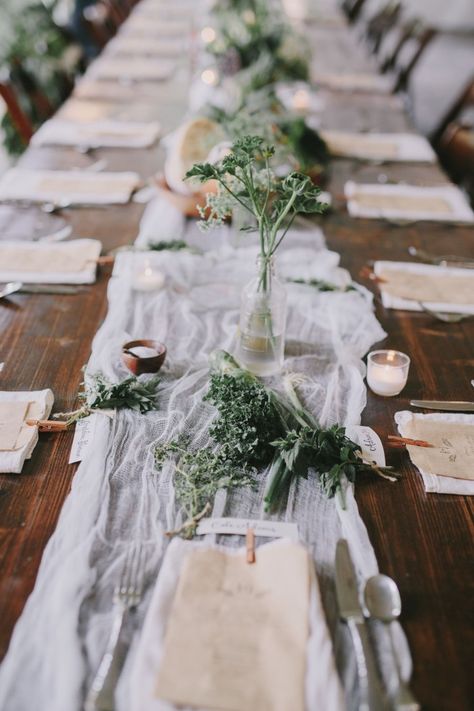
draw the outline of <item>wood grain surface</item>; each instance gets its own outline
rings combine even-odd
[[[403,603],[402,621],[414,656],[413,690],[427,711],[469,711],[474,696],[472,684],[473,634],[472,615],[473,585],[473,502],[469,497],[427,494],[406,453],[390,451],[387,458],[404,476],[398,484],[363,478],[357,486],[357,499],[382,571],[394,577],[400,587]],[[73,407],[81,378],[81,368],[88,358],[93,337],[106,313],[107,268],[101,270],[97,282],[73,296],[17,295],[0,302],[0,361],[5,364],[0,376],[1,390],[53,388],[56,411]],[[31,460],[25,463],[22,475],[0,475],[0,654],[4,655],[14,626],[34,583],[43,550],[53,532],[77,466],[67,464],[72,437],[70,432],[57,435],[43,434]],[[425,223],[401,227],[381,221],[349,218],[341,197],[345,180],[412,182],[423,186],[448,182],[438,166],[407,164],[370,165],[359,161],[337,160],[332,162],[329,188],[337,198],[331,213],[320,221],[330,248],[340,253],[342,263],[358,281],[361,268],[374,259],[408,260],[409,244],[432,251],[474,257],[474,233],[471,228]],[[443,324],[424,314],[386,310],[376,301],[377,316],[388,335],[381,345],[405,351],[413,359],[408,384],[401,396],[386,399],[369,393],[362,421],[371,426],[383,437],[395,432],[393,413],[408,406],[409,398],[474,399],[470,381],[474,376],[474,318],[458,324]],[[34,239],[67,223],[73,226],[75,236],[101,239],[105,251],[134,241],[143,207],[133,203],[125,206],[93,209],[76,208],[48,217],[38,208],[0,206],[0,239]],[[327,128],[387,131],[414,131],[398,97],[325,91],[322,125]],[[158,147],[147,150],[98,150],[92,158],[64,148],[30,148],[22,158],[21,166],[40,168],[85,167],[98,157],[107,159],[109,170],[136,170],[146,179],[162,166],[164,152]],[[349,29],[329,26],[308,31],[315,53],[317,72],[374,71],[372,62]],[[157,85],[148,97],[139,96],[128,117],[159,118],[166,132],[182,121],[187,105],[188,69],[183,67],[177,79]]]

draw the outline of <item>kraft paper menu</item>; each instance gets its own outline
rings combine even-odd
[[[429,474],[469,480],[474,481],[474,425],[437,421],[426,419],[422,420],[414,418],[404,426],[404,435],[410,438],[424,440],[436,446],[432,448],[427,448],[407,446],[412,462],[421,470]]]
[[[21,433],[26,415],[29,405],[27,401],[4,401],[0,403],[0,451],[11,451],[15,450],[21,446],[19,443]]]
[[[437,274],[421,274],[406,270],[389,268],[389,269],[379,269],[377,275],[386,281],[380,284],[381,291],[398,298],[406,299],[423,302],[462,304],[474,304],[474,273],[468,273],[464,276],[460,275],[444,274],[440,268]]]
[[[297,544],[257,548],[256,564],[248,565],[244,556],[211,549],[193,551],[184,563],[167,628],[163,654],[155,689],[156,696],[174,703],[227,711],[304,711],[304,685],[306,661],[306,647],[309,631],[310,560],[305,549]]]
[[[452,206],[449,201],[441,197],[414,195],[402,195],[374,193],[358,192],[353,198],[362,208],[387,210],[396,210],[402,212],[419,211],[440,214],[452,215],[454,211]]]
[[[60,244],[32,244],[27,242],[9,243],[0,244],[0,258],[2,271],[46,273],[56,272],[60,273],[79,272],[94,264],[97,259],[97,242],[90,240],[85,240],[67,242]]]

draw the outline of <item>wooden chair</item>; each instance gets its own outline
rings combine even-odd
[[[453,181],[457,183],[467,191],[470,197],[472,203],[474,203],[474,125],[469,126],[456,123],[450,123],[442,135],[438,143],[437,148],[438,155],[443,166]]]
[[[369,46],[370,50],[376,55],[379,51],[383,41],[386,36],[399,20],[402,12],[402,5],[400,0],[390,0],[387,4],[372,17],[368,22],[364,32],[364,37]]]
[[[463,89],[461,93],[445,115],[435,130],[430,137],[432,143],[436,148],[441,138],[450,124],[455,123],[459,125],[465,125],[465,121],[463,115],[470,109],[474,109],[474,75]]]
[[[101,0],[95,4],[87,7],[83,10],[83,22],[84,28],[92,40],[99,50],[103,49],[107,43],[115,34],[120,24],[109,3],[105,0]]]
[[[388,55],[382,59],[380,67],[382,72],[391,72],[394,76],[395,80],[394,87],[394,92],[402,91],[406,89],[412,72],[425,50],[436,34],[436,31],[432,28],[426,27],[420,20],[414,19],[407,23],[396,27],[394,31],[396,35],[394,46]]]
[[[342,7],[347,17],[350,22],[355,22],[358,18],[364,4],[365,0],[343,0]]]
[[[0,76],[0,96],[3,100],[6,106],[10,121],[24,146],[27,146],[34,132],[33,126],[27,114],[23,109],[14,87],[11,83],[7,72],[5,69]]]

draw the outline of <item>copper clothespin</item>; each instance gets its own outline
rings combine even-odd
[[[255,547],[255,534],[253,528],[248,528],[246,534],[246,560],[248,564],[252,564],[256,562]]]
[[[64,431],[68,429],[68,423],[64,422],[52,420],[36,420],[28,419],[25,424],[32,426],[37,426],[40,432],[57,432]]]
[[[433,448],[435,445],[432,444],[423,440],[418,440],[396,436],[388,435],[389,444],[396,447],[402,447],[407,445],[428,448]]]
[[[368,266],[364,266],[359,273],[359,277],[368,279],[378,284],[385,283],[388,281],[380,277],[375,274]]]

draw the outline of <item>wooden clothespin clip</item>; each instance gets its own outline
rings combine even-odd
[[[378,284],[385,283],[388,281],[380,277],[375,274],[368,266],[364,266],[359,273],[359,277],[368,279]]]
[[[430,443],[423,440],[418,440],[396,436],[388,435],[388,442],[391,446],[396,447],[402,447],[407,445],[428,448],[432,448],[435,446]]]
[[[66,422],[62,422],[53,420],[38,420],[28,419],[25,424],[32,426],[37,426],[40,433],[41,432],[57,432],[64,431],[68,429],[68,425]]]
[[[96,260],[98,265],[101,266],[105,266],[114,264],[115,258],[113,255],[104,255],[102,256],[101,256]]]
[[[248,564],[253,564],[256,562],[255,545],[255,534],[253,528],[248,528],[246,534],[246,560]]]

